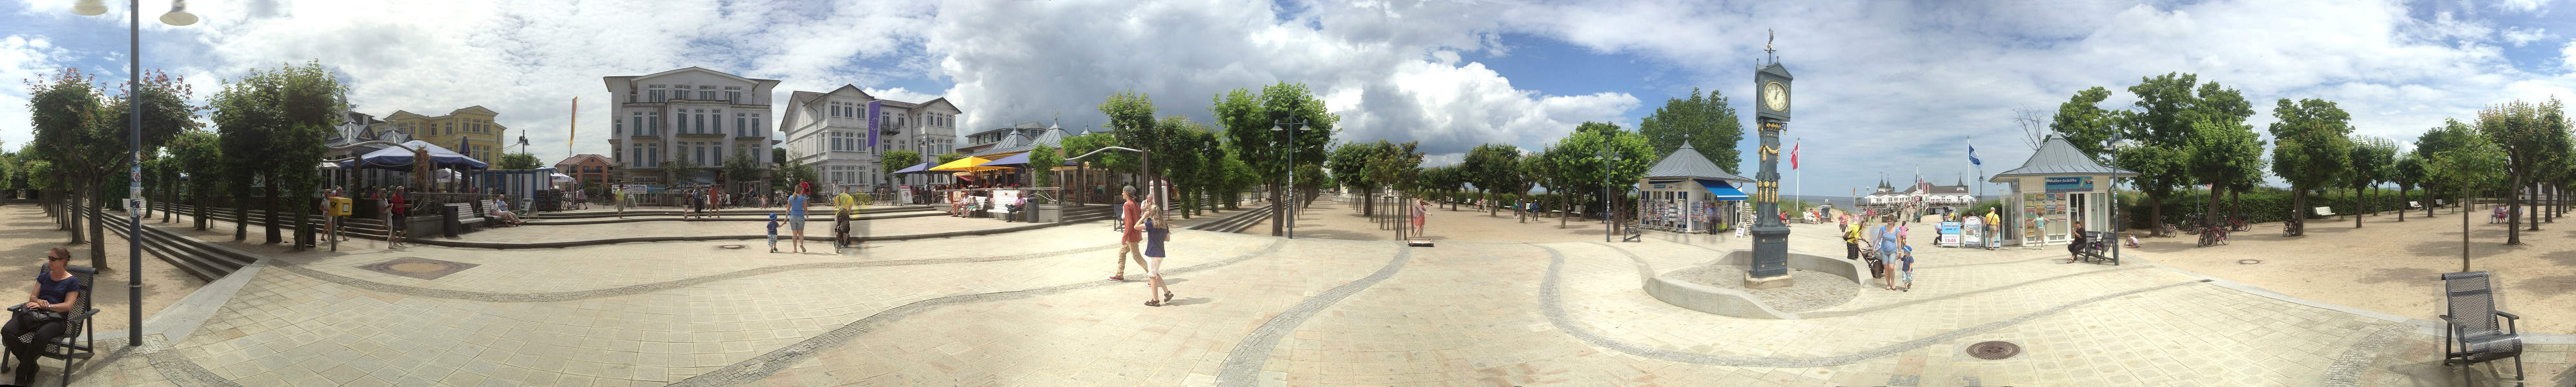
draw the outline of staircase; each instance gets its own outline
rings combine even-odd
[[[1094,204],[1078,207],[1064,208],[1059,223],[1077,223],[1098,220],[1116,220],[1118,215],[1115,211],[1118,207],[1117,205],[1103,204]]]
[[[213,248],[209,243],[189,237],[173,234],[155,227],[149,226],[143,228],[144,238],[130,238],[124,218],[102,211],[92,211],[90,220],[110,222],[103,229],[131,241],[139,240],[143,249],[189,274],[205,281],[213,281],[257,261],[258,257],[241,254],[237,252]]]
[[[1227,215],[1217,220],[1189,227],[1186,229],[1212,231],[1224,233],[1236,233],[1270,217],[1277,207],[1273,205],[1266,205]]]

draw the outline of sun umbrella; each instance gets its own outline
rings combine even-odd
[[[992,160],[974,157],[967,157],[943,164],[929,170],[936,171],[963,171],[968,172],[1008,169],[1004,167],[996,167],[980,166]]]

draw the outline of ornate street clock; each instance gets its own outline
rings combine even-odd
[[[1766,44],[1767,63],[1757,63],[1756,82],[1756,117],[1760,148],[1759,172],[1755,176],[1757,193],[1752,196],[1756,219],[1750,230],[1753,240],[1751,265],[1747,270],[1745,289],[1765,289],[1789,286],[1791,281],[1786,263],[1786,238],[1791,231],[1780,219],[1780,175],[1777,171],[1781,135],[1791,117],[1792,77]]]

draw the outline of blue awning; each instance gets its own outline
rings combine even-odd
[[[892,172],[896,174],[918,173],[934,165],[926,162]]]
[[[1710,179],[1693,179],[1702,185],[1707,191],[1713,195],[1715,200],[1748,200],[1749,196],[1722,180]]]
[[[1028,153],[1024,153],[1026,152],[998,159],[996,159],[979,165],[981,166],[1019,166],[1028,164]]]

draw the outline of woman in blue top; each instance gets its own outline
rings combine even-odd
[[[1895,284],[1900,270],[1900,258],[1905,261],[1910,261],[1911,257],[1905,252],[1899,239],[1904,235],[1901,229],[1894,223],[1896,219],[1891,215],[1882,219],[1883,223],[1876,232],[1878,254],[1885,273],[1891,274],[1883,277],[1883,288],[1890,290],[1900,290]]]
[[[795,195],[788,197],[788,219],[793,241],[793,252],[802,253],[806,252],[802,244],[804,240],[804,226],[806,219],[807,193],[803,188],[799,188]]]
[[[1143,228],[1146,234],[1144,244],[1145,268],[1149,281],[1149,299],[1144,304],[1148,306],[1162,306],[1168,304],[1173,297],[1160,271],[1160,265],[1165,257],[1165,243],[1169,238],[1168,219],[1164,218],[1161,210],[1162,204],[1158,192],[1147,196],[1139,228]]]
[[[66,248],[57,246],[49,250],[44,269],[37,276],[37,286],[30,294],[27,302],[11,310],[15,312],[5,326],[0,326],[0,337],[5,337],[6,350],[18,360],[13,385],[34,385],[34,376],[38,370],[36,363],[44,347],[62,334],[65,328],[62,316],[70,313],[81,295],[79,281],[67,269],[70,254]],[[41,315],[36,311],[51,311],[50,315]]]

